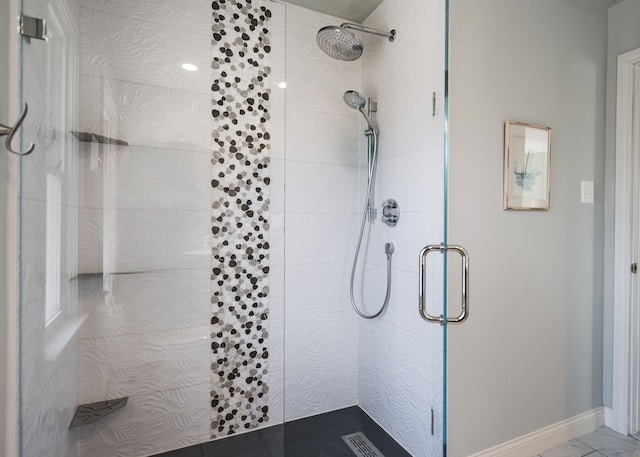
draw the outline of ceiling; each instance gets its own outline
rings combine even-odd
[[[624,0],[574,0],[580,2],[589,3],[600,6],[607,7],[607,8],[612,6],[615,4],[620,3]]]
[[[383,0],[282,0],[288,3],[298,5],[312,10],[346,19],[350,21],[361,22],[367,17],[381,4]],[[605,7],[609,7],[624,0],[565,0],[568,1],[583,2]]]
[[[384,0],[284,0],[285,2],[297,5],[323,13],[360,23],[374,11]]]

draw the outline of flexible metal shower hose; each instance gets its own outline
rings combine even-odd
[[[355,275],[365,227],[369,208],[369,201],[375,176],[377,165],[378,136],[375,129],[370,129],[372,140],[369,146],[373,149],[372,160],[372,166],[370,167],[366,198],[357,246],[354,257],[350,281],[350,296],[352,307],[358,315],[366,319],[372,319],[377,317],[383,313],[387,307],[390,299],[391,287],[391,274],[393,247],[391,243],[386,243],[385,247],[385,251],[387,258],[387,281],[386,292],[384,302],[378,311],[372,314],[367,314],[360,310],[354,297],[354,289]]]

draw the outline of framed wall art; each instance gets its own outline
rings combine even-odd
[[[504,210],[549,210],[550,185],[551,128],[547,127],[512,121],[506,121],[505,127],[504,176]]]

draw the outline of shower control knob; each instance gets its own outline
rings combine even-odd
[[[382,212],[382,222],[390,226],[394,226],[397,225],[400,215],[400,210],[399,205],[397,201],[393,199],[388,199],[383,203]]]

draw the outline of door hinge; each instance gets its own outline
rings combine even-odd
[[[435,432],[434,417],[434,410],[435,409],[431,408],[431,436],[434,436]]]
[[[44,19],[38,18],[22,15],[20,19],[20,34],[25,37],[37,39],[47,41],[47,36],[46,23]]]
[[[436,92],[433,92],[432,95],[432,117],[435,117],[436,115],[437,103],[437,99]]]
[[[638,264],[634,262],[631,266],[631,271],[633,274],[637,274],[638,270]]]

